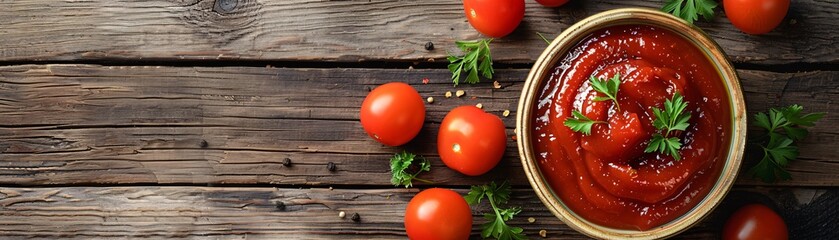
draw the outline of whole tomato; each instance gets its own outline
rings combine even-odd
[[[457,193],[451,190],[438,188],[431,188],[418,193],[408,204],[406,209],[404,222],[408,238],[414,240],[456,240],[467,239],[471,233],[472,223],[472,217],[470,208],[464,198]]]
[[[485,112],[474,106],[461,106],[450,111],[443,120],[440,126],[437,143],[438,152],[443,162],[450,168],[469,176],[477,176],[485,173],[492,169],[501,159],[506,148],[506,134],[504,125],[499,117]]]
[[[463,0],[464,10],[468,22],[479,32],[487,36],[499,38],[512,33],[519,24],[523,18],[525,10],[525,5],[524,0]]]
[[[537,0],[535,1],[542,5],[548,7],[558,7],[568,2],[570,0]]]
[[[791,0],[724,0],[723,3],[726,15],[733,25],[742,31],[749,34],[762,34],[767,33],[774,29],[782,22],[788,11]]]
[[[788,239],[787,227],[783,219],[771,209],[761,204],[751,204],[743,207],[736,211],[728,220],[724,225],[723,236],[723,240],[771,240]]]
[[[390,146],[398,146],[406,143],[415,137],[419,132],[424,122],[426,109],[422,98],[414,88],[407,84],[399,82],[392,82],[377,87],[370,92],[365,99],[362,104],[360,112],[360,121],[366,133],[371,137],[381,143]]]

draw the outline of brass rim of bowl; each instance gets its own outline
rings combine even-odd
[[[534,190],[543,203],[553,214],[570,227],[589,236],[597,238],[621,238],[644,239],[664,238],[682,232],[695,224],[710,213],[725,196],[736,178],[742,159],[746,136],[746,112],[744,99],[736,72],[719,46],[699,28],[671,15],[656,10],[640,8],[623,8],[603,12],[584,19],[565,30],[546,48],[535,63],[527,77],[518,106],[517,123],[517,141],[520,157],[527,177]],[[592,32],[606,27],[627,24],[639,24],[650,25],[667,29],[683,37],[700,49],[717,70],[725,84],[732,110],[731,133],[732,137],[728,154],[721,173],[714,186],[702,201],[685,214],[664,225],[645,231],[616,229],[601,226],[583,219],[564,206],[540,172],[533,153],[531,138],[531,123],[532,107],[542,82],[548,78],[547,74],[567,51]]]

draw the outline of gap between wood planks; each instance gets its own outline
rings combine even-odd
[[[76,64],[110,66],[154,66],[177,67],[262,67],[291,68],[353,68],[376,69],[405,69],[409,68],[420,69],[446,69],[448,62],[444,60],[424,61],[407,61],[403,60],[391,61],[370,61],[348,62],[326,61],[277,61],[255,60],[183,60],[179,61],[163,60],[134,60],[115,59],[111,60],[72,60],[66,61],[62,60],[54,61],[0,61],[0,66],[31,65],[70,64]],[[780,64],[760,64],[741,62],[731,62],[737,70],[756,70],[781,73],[790,73],[814,71],[831,71],[839,69],[839,63],[809,63],[799,62]],[[528,69],[532,67],[532,63],[515,63],[493,62],[493,68],[498,69]]]

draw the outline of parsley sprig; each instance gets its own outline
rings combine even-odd
[[[594,90],[607,96],[596,96],[592,101],[605,101],[612,100],[619,111],[620,107],[617,100],[617,94],[621,83],[619,74],[615,74],[611,79],[602,81],[593,76],[590,77],[589,81],[593,89]],[[596,121],[589,118],[577,110],[572,110],[572,118],[567,118],[563,125],[568,127],[573,131],[582,133],[586,135],[590,135],[592,126],[598,123],[607,123],[603,121]]]
[[[822,112],[805,114],[802,113],[803,108],[799,105],[793,105],[783,108],[773,108],[768,111],[768,114],[761,112],[754,115],[755,119],[753,123],[763,129],[767,130],[767,134],[760,138],[759,144],[763,151],[763,156],[759,163],[748,171],[749,175],[759,178],[766,182],[773,182],[779,178],[785,180],[791,179],[790,173],[783,168],[788,165],[789,161],[795,159],[799,155],[798,148],[793,143],[804,138],[810,133],[805,129],[812,126],[826,114]]]
[[[582,133],[586,135],[591,135],[591,129],[594,124],[601,123],[607,123],[603,121],[596,121],[589,118],[584,115],[579,111],[573,110],[572,112],[573,118],[567,118],[563,125],[569,127],[573,131]]]
[[[656,118],[652,124],[660,131],[653,135],[653,137],[645,150],[648,153],[657,151],[663,153],[671,155],[677,161],[681,159],[678,151],[682,147],[681,140],[677,137],[671,137],[670,134],[675,131],[685,131],[689,125],[688,121],[691,116],[689,112],[684,111],[688,103],[683,101],[683,97],[677,92],[672,98],[665,100],[664,106],[664,110],[657,108],[652,109]]]
[[[419,170],[413,174],[407,172],[417,156],[415,154],[404,152],[395,154],[390,160],[390,165],[392,174],[391,183],[395,186],[403,185],[407,188],[412,186],[412,179],[426,183],[433,183],[430,181],[418,178],[416,176],[424,171],[429,172],[431,164],[429,160],[422,158],[419,164]]]
[[[621,83],[619,74],[615,74],[612,78],[608,80],[602,81],[598,79],[593,76],[590,77],[589,81],[593,89],[598,92],[607,96],[598,96],[593,99],[593,101],[605,101],[612,100],[616,106],[617,110],[621,110],[617,98],[617,94]]]
[[[448,68],[452,73],[452,81],[456,87],[459,83],[461,73],[467,72],[466,82],[472,84],[479,82],[479,74],[488,79],[492,79],[494,72],[492,65],[492,61],[489,44],[493,39],[481,39],[483,40],[467,41],[455,41],[456,45],[466,54],[460,57],[450,55],[448,58],[449,63]]]
[[[499,185],[494,182],[486,185],[472,186],[469,193],[464,197],[468,204],[473,206],[479,204],[483,198],[487,197],[494,213],[485,214],[484,218],[490,221],[482,225],[481,237],[485,238],[492,237],[499,240],[505,240],[516,239],[514,240],[526,239],[522,228],[518,227],[512,227],[506,224],[506,221],[510,220],[517,214],[521,212],[521,207],[515,207],[503,209],[497,207],[507,203],[510,198],[511,190],[510,184],[506,181]]]
[[[711,20],[714,15],[714,9],[719,5],[713,0],[668,0],[668,2],[663,6],[661,10],[672,14],[687,21],[687,22],[692,23],[698,19],[699,15],[703,16],[705,20]]]

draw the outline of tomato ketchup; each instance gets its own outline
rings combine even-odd
[[[539,166],[550,186],[566,205],[578,215],[594,223],[612,228],[646,230],[662,225],[684,214],[700,202],[711,189],[720,173],[729,149],[731,133],[731,105],[721,76],[703,52],[678,34],[658,27],[643,25],[623,25],[609,27],[593,32],[568,51],[551,73],[550,78],[541,85],[533,123],[534,148]],[[689,128],[676,134],[682,143],[680,160],[676,160],[670,155],[644,151],[655,133],[653,108],[663,109],[664,102],[677,93],[681,94],[687,103],[686,111],[690,113]],[[611,101],[593,101],[598,93],[592,89],[589,79],[593,77],[604,80],[617,75],[621,81],[616,104]],[[579,111],[587,117],[601,123],[593,125],[590,136],[573,131],[563,124],[572,114],[573,109]]]

